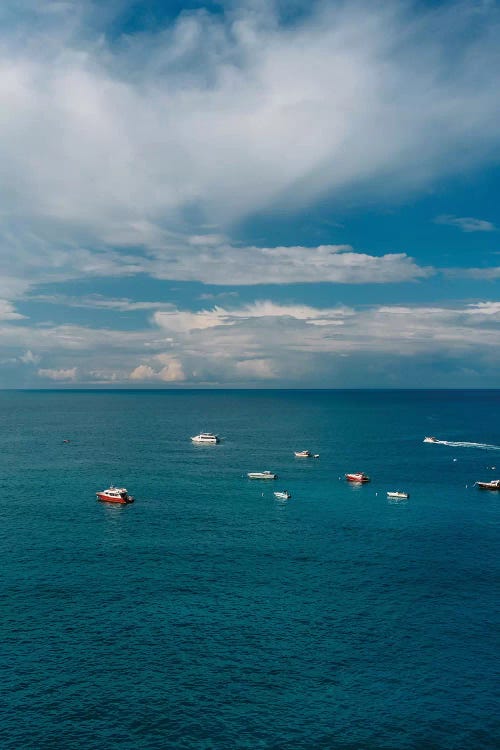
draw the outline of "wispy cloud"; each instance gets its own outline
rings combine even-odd
[[[478,232],[491,232],[496,230],[495,225],[491,222],[486,220],[469,217],[458,217],[451,215],[440,215],[433,221],[437,224],[447,225],[456,227],[467,233]]]
[[[39,377],[55,381],[76,381],[77,371],[75,367],[71,368],[65,369],[43,369],[45,368],[38,369],[38,375]]]

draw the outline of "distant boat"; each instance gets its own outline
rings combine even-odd
[[[273,479],[273,480],[278,478],[277,474],[275,474],[267,470],[266,471],[260,472],[251,472],[246,475],[250,479],[263,479],[267,480],[269,479]]]
[[[405,500],[409,498],[409,493],[398,491],[388,491],[387,493],[387,497],[393,499],[405,499]]]
[[[429,437],[425,437],[423,441],[425,443],[437,443],[440,441],[435,437],[431,436]]]
[[[315,458],[319,458],[319,454],[314,454],[310,451],[309,450],[305,450],[303,451],[295,451],[294,453],[295,457],[300,458],[308,458],[312,457]]]
[[[492,480],[488,482],[478,482],[480,481],[475,482],[474,486],[481,488],[479,489],[494,490],[500,491],[500,479],[495,479],[497,480]]]
[[[345,474],[345,478],[350,482],[357,483],[365,483],[370,481],[370,477],[365,474],[366,473],[360,472],[362,473],[349,473]]]
[[[116,488],[112,486],[106,490],[95,493],[99,501],[121,504],[128,504],[134,502],[134,498],[128,494],[128,491],[124,488]]]
[[[291,494],[287,491],[277,491],[273,493],[276,498],[285,500],[291,498]]]
[[[219,441],[219,437],[212,433],[201,433],[191,438],[192,442],[198,444],[217,444]]]

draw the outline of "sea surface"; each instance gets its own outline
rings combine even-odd
[[[5,392],[0,393],[1,680],[0,747],[4,750],[476,750],[500,748],[498,677],[499,492],[478,491],[473,482],[500,477],[500,391],[205,391]],[[132,506],[97,503],[95,493],[111,484],[127,487],[137,500]],[[192,446],[189,437],[201,431],[216,431],[223,439],[217,446]],[[371,484],[351,487],[342,476],[357,470],[370,474]],[[248,481],[245,473],[269,469],[280,474],[275,482]],[[387,490],[409,491],[409,501],[388,502]],[[293,451],[307,449],[320,454],[319,459],[295,459]],[[289,489],[293,498],[283,503],[272,496],[275,489]],[[455,445],[422,443],[428,434]]]

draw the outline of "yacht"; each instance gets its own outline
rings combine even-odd
[[[357,483],[365,483],[370,481],[370,478],[366,474],[361,472],[362,473],[349,473],[345,474],[346,481]]]
[[[265,470],[267,471],[259,472],[251,472],[246,475],[250,479],[273,479],[273,480],[278,478],[277,474],[275,474],[270,471]]]
[[[495,479],[497,480],[493,480],[486,482],[481,482],[479,481],[475,482],[475,486],[479,487],[480,489],[495,490],[500,491],[500,479]]]
[[[387,493],[387,497],[393,499],[403,499],[405,500],[409,498],[409,493],[404,492],[400,491],[388,491]]]
[[[208,433],[204,432],[191,438],[192,442],[198,444],[216,444],[219,442],[219,438],[216,434]]]
[[[117,488],[112,485],[108,489],[95,493],[99,501],[122,504],[128,504],[134,502],[134,497],[130,496],[125,488]]]

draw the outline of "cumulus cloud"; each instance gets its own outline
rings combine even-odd
[[[27,317],[21,314],[16,311],[14,307],[9,301],[0,299],[0,320],[19,320]]]
[[[435,218],[434,223],[454,226],[467,233],[476,232],[491,232],[496,230],[495,226],[492,222],[471,217],[458,217],[451,215],[442,215]]]
[[[30,350],[28,350],[18,358],[23,364],[38,364],[40,361],[40,356],[35,354]]]
[[[162,368],[158,370],[153,369],[150,365],[142,364],[136,367],[128,376],[130,380],[139,381],[183,382],[186,378],[182,364],[178,359],[162,353],[155,357],[156,360],[163,364]]]

